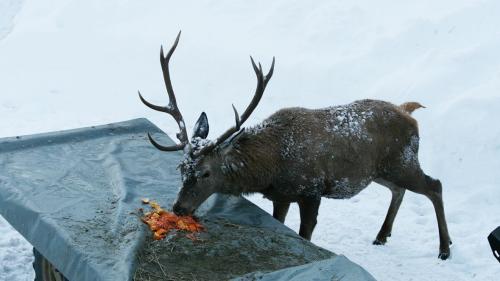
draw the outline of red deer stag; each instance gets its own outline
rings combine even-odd
[[[179,41],[180,32],[166,57],[161,49],[161,65],[170,103],[165,107],[154,105],[148,102],[139,94],[141,101],[152,109],[170,114],[176,121],[181,132],[176,135],[180,143],[173,146],[161,146],[148,134],[149,139],[156,148],[163,151],[183,150],[185,157],[180,166],[183,184],[173,208],[176,214],[192,214],[213,192],[237,195],[259,192],[272,201],[274,207],[273,216],[283,223],[291,202],[298,202],[301,221],[299,235],[309,240],[317,221],[318,208],[322,197],[341,199],[353,197],[374,181],[389,188],[392,193],[392,199],[384,222],[373,244],[384,244],[391,233],[392,226],[406,190],[422,194],[430,199],[436,212],[440,239],[439,259],[447,259],[450,254],[449,247],[451,243],[446,225],[442,196],[442,187],[440,181],[427,176],[420,167],[418,159],[419,136],[417,122],[409,114],[422,105],[415,103],[407,103],[400,106],[377,100],[360,100],[347,105],[329,107],[321,109],[287,108],[279,110],[257,126],[250,128],[241,127],[257,106],[273,73],[274,59],[267,75],[263,74],[261,65],[256,65],[251,57],[251,62],[257,77],[257,85],[255,95],[241,117],[234,107],[235,125],[213,141],[207,141],[209,126],[206,114],[202,113],[196,124],[190,142],[183,118],[178,108],[169,73],[169,61]]]

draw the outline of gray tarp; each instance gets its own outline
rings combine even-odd
[[[272,272],[266,273],[256,272],[232,279],[231,281],[248,281],[252,280],[267,281],[322,281],[326,280],[331,281],[348,281],[369,280],[373,280],[371,276],[363,269],[361,267],[354,264],[345,257],[341,255],[335,257],[298,266],[290,267]]]
[[[165,144],[173,142],[145,118],[88,128],[29,136],[0,139],[0,212],[11,224],[70,280],[94,280],[193,279],[228,279],[259,271],[254,276],[271,279],[281,276],[283,280],[295,272],[302,274],[296,276],[317,276],[319,280],[331,280],[330,276],[350,276],[356,280],[374,280],[370,275],[351,262],[304,240],[244,198],[219,195],[211,196],[196,214],[208,230],[199,236],[203,241],[194,242],[177,233],[161,241],[152,241],[148,232],[135,213],[141,206],[140,199],[146,197],[157,201],[166,208],[171,208],[180,184],[179,172],[176,167],[181,157],[180,153],[161,153],[152,147],[145,136],[148,131]],[[297,266],[320,260],[324,261],[282,271],[270,272],[292,266]],[[247,281],[257,277],[245,276]],[[340,257],[342,264],[337,265]]]

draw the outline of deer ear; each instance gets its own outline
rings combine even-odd
[[[207,116],[205,112],[202,112],[196,123],[194,127],[193,132],[192,138],[201,137],[199,138],[205,139],[207,138],[209,131],[209,125]]]

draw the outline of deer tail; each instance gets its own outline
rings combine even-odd
[[[417,109],[422,108],[426,108],[426,107],[417,102],[406,102],[400,105],[399,106],[400,109],[409,114],[410,114]]]

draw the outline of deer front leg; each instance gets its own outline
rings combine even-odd
[[[286,217],[290,206],[290,202],[283,202],[273,201],[273,217],[282,223],[284,223]]]
[[[320,206],[321,198],[303,198],[298,201],[300,212],[301,223],[300,226],[299,235],[305,239],[311,240],[312,233],[316,225],[319,206]]]

